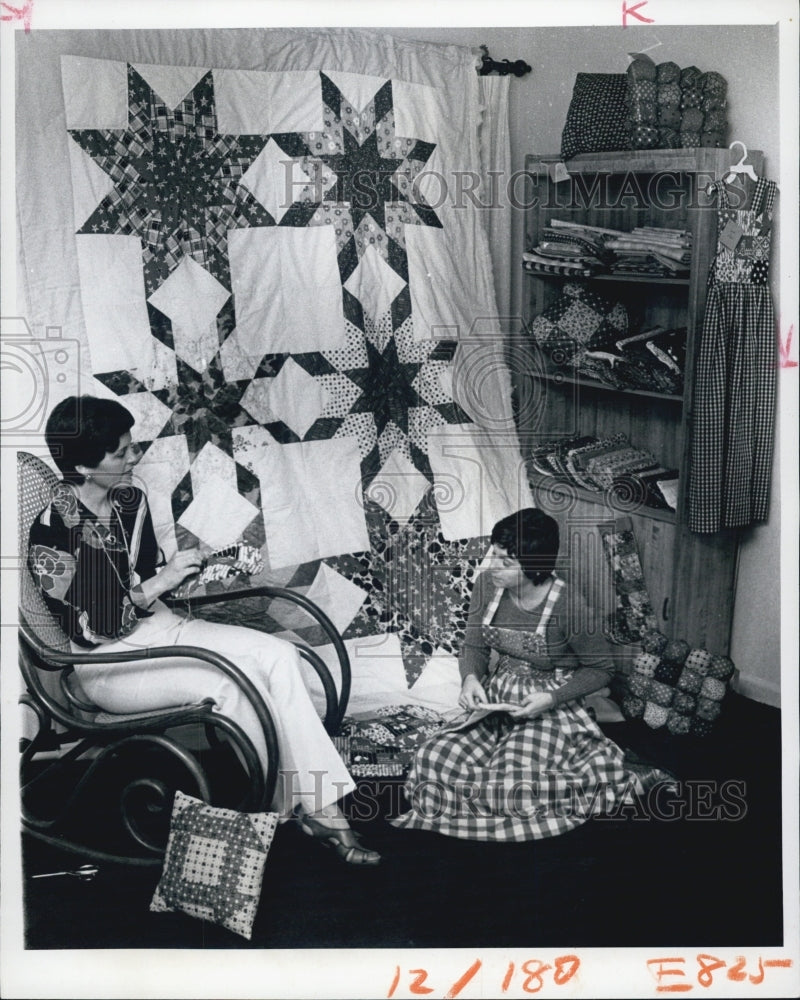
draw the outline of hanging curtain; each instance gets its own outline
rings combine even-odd
[[[502,315],[509,314],[511,298],[511,210],[507,196],[507,187],[511,174],[510,134],[508,125],[510,76],[483,76],[479,78],[481,104],[483,108],[480,132],[480,149],[482,169],[481,191],[485,193],[480,201],[489,207],[482,213],[488,235],[497,303]]]
[[[453,196],[459,177],[484,170],[479,138],[480,84],[469,49],[403,41],[375,33],[340,29],[243,32],[111,32],[37,42],[20,57],[19,209],[21,268],[32,328],[58,327],[76,344],[62,380],[52,367],[49,404],[72,388],[117,399],[136,416],[134,435],[145,452],[136,474],[147,491],[162,548],[219,547],[243,540],[261,549],[265,570],[252,583],[272,582],[300,590],[319,603],[346,637],[353,666],[353,707],[435,697],[458,649],[471,577],[494,521],[530,501],[515,436],[494,289],[490,247],[509,238],[485,233],[486,214],[497,235],[500,220]],[[253,612],[251,624],[318,645],[323,636],[277,601]],[[501,88],[490,81],[481,145],[494,170],[507,146]],[[50,88],[57,72],[62,103],[54,107]],[[507,285],[501,256],[494,278]],[[336,667],[330,649],[317,650]]]

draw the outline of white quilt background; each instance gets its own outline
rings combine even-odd
[[[145,453],[139,468],[165,553],[188,543],[218,548],[245,537],[263,548],[266,580],[298,587],[318,601],[345,634],[354,669],[353,708],[392,699],[452,700],[454,685],[453,598],[443,599],[441,582],[414,584],[378,602],[375,592],[386,579],[387,545],[407,576],[413,562],[434,565],[430,552],[446,549],[434,576],[455,572],[466,559],[474,570],[493,522],[529,500],[514,435],[486,232],[470,200],[454,197],[460,172],[480,172],[479,81],[468,49],[411,43],[368,32],[264,31],[259,69],[212,33],[174,33],[174,59],[165,33],[103,33],[61,52],[55,41],[40,54],[40,70],[58,74],[59,100],[36,101],[37,82],[20,91],[30,104],[20,144],[19,211],[21,272],[34,337],[55,326],[75,345],[69,378],[52,382],[49,403],[76,389],[115,398],[131,409]],[[157,175],[166,160],[147,164],[153,137],[167,142],[201,124],[183,117],[210,82],[213,106],[204,109],[203,129],[226,144],[250,137],[252,154],[222,166],[235,174],[222,195],[247,201],[249,216],[204,234],[197,205],[175,223],[175,237],[158,273],[144,267],[147,239],[163,254],[165,241],[147,237]],[[378,155],[404,163],[382,203],[355,213],[343,154],[372,169],[363,151],[376,135]],[[300,623],[274,609],[274,630],[316,642]],[[63,167],[57,192],[45,183],[44,152]],[[408,377],[397,400],[385,401],[395,371]],[[197,182],[198,197],[216,198],[220,188]],[[186,200],[192,181],[177,180],[176,198]],[[180,239],[194,225],[201,239]]]

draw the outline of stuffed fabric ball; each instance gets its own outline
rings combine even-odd
[[[632,140],[634,148],[641,149],[657,148],[659,137],[658,130],[654,125],[639,124],[635,124],[632,131]],[[655,117],[655,113],[653,113],[653,120]]]
[[[690,726],[690,734],[694,736],[705,737],[712,731],[713,723],[696,715],[692,719]]]
[[[680,84],[683,89],[699,86],[703,73],[695,66],[691,66],[683,69],[680,75]]]
[[[681,104],[683,109],[694,108],[701,108],[703,97],[703,93],[700,87],[687,87],[682,89]]]
[[[691,694],[697,694],[700,690],[704,679],[692,669],[684,668],[678,682],[678,687],[682,690]]]
[[[662,659],[656,669],[653,680],[666,684],[674,686],[677,682],[682,670],[681,665]]]
[[[724,145],[723,134],[721,131],[715,131],[709,132],[705,131],[701,133],[701,147],[706,148],[720,148]]]
[[[633,673],[629,679],[628,684],[631,694],[639,698],[646,699],[648,694],[651,683],[650,679],[641,674]]]
[[[685,661],[684,666],[693,670],[702,676],[706,676],[712,657],[708,651],[701,649],[692,649],[689,653]]]
[[[676,63],[669,61],[657,65],[656,70],[656,77],[659,85],[673,84],[678,85],[681,78],[681,69]]]
[[[659,105],[665,105],[679,107],[681,96],[681,91],[680,86],[676,83],[672,83],[658,86],[657,101]]]
[[[662,659],[674,664],[683,665],[690,651],[690,645],[684,640],[674,640],[667,643],[662,655]]]
[[[675,711],[683,714],[690,715],[694,714],[697,704],[697,698],[693,695],[687,692],[681,690],[677,690],[674,697],[672,706]]]
[[[725,112],[721,109],[709,109],[704,118],[704,130],[708,131],[723,132],[727,126],[727,118]]]
[[[713,721],[720,715],[721,709],[721,705],[720,701],[710,699],[703,696],[698,699],[696,712],[697,716],[708,721]]]
[[[650,728],[657,729],[663,727],[666,723],[669,714],[669,710],[666,706],[659,705],[651,701],[646,702],[643,715],[643,720]]]
[[[633,671],[640,674],[648,678],[652,678],[660,661],[658,656],[648,653],[639,653],[633,661]]]
[[[685,110],[682,115],[680,128],[682,132],[698,132],[702,131],[704,123],[704,116],[702,111],[698,108],[693,107]]]
[[[659,105],[657,120],[659,128],[668,128],[674,130],[679,130],[682,120],[682,116],[678,106],[666,105]]]
[[[685,735],[689,733],[692,720],[690,716],[676,711],[673,709],[668,716],[666,724],[668,731],[675,735]]]
[[[642,698],[636,697],[632,695],[628,695],[623,699],[621,707],[624,715],[630,719],[640,718],[644,712],[645,702]]]
[[[627,68],[627,73],[630,80],[635,81],[645,81],[643,80],[655,81],[657,76],[657,69],[655,64],[648,58],[635,58]]]
[[[726,97],[727,91],[727,83],[724,77],[720,74],[716,72],[706,72],[701,79],[701,84],[704,94],[722,100]]]
[[[641,641],[642,650],[646,653],[653,654],[657,657],[661,655],[668,642],[667,637],[658,631],[653,630],[646,632]]]
[[[719,679],[719,680],[726,681],[731,677],[734,671],[734,665],[728,656],[714,655],[707,670],[707,676]]]
[[[703,679],[700,691],[700,696],[716,701],[721,701],[726,693],[726,684],[719,679],[707,676]]]
[[[661,683],[656,680],[649,681],[650,686],[648,696],[649,701],[661,706],[667,707],[671,705],[674,697],[675,691],[674,687],[667,684]]]

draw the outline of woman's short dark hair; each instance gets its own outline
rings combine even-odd
[[[45,439],[53,459],[67,481],[79,485],[84,482],[84,476],[76,470],[77,464],[95,468],[106,454],[116,450],[122,437],[134,425],[134,417],[126,408],[114,400],[103,399],[87,395],[67,397],[54,407],[48,418],[45,430]]]
[[[527,577],[535,584],[543,583],[554,570],[559,548],[559,529],[557,521],[538,508],[525,508],[498,521],[492,530],[491,543],[503,548],[509,555],[517,559]]]

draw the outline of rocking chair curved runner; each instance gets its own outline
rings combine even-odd
[[[275,725],[268,706],[244,671],[229,659],[209,650],[191,646],[154,647],[145,652],[148,659],[188,657],[205,661],[235,681],[253,707],[265,736],[268,760],[266,774],[251,740],[236,722],[217,711],[211,698],[144,713],[120,714],[107,712],[90,703],[79,687],[74,665],[87,662],[87,654],[73,653],[67,637],[47,607],[27,565],[27,541],[32,522],[47,505],[58,477],[45,463],[31,453],[18,452],[19,551],[19,662],[26,689],[19,701],[30,708],[39,723],[35,736],[21,739],[20,780],[23,829],[34,837],[97,859],[144,865],[161,863],[166,842],[167,822],[174,792],[178,786],[211,803],[211,785],[198,755],[182,743],[176,730],[190,725],[203,727],[209,746],[218,746],[221,734],[234,746],[247,775],[246,793],[236,807],[243,811],[267,810],[275,792],[279,764]],[[335,626],[312,600],[286,588],[263,586],[231,594],[211,595],[184,600],[168,599],[166,603],[192,611],[195,606],[245,597],[268,597],[285,599],[304,609],[322,628],[337,654],[342,677],[339,692],[326,664],[313,649],[298,644],[298,652],[320,678],[326,702],[324,725],[331,736],[339,730],[351,688],[348,653]],[[124,850],[85,843],[72,837],[68,829],[91,787],[101,787],[104,775],[124,761],[128,769],[117,806],[127,844]],[[33,806],[37,791],[50,778],[67,773],[71,764],[85,764],[85,769],[55,809],[51,801]],[[143,659],[142,650],[119,653],[91,652],[91,663],[122,663]],[[154,831],[153,816],[161,816],[161,825]]]

